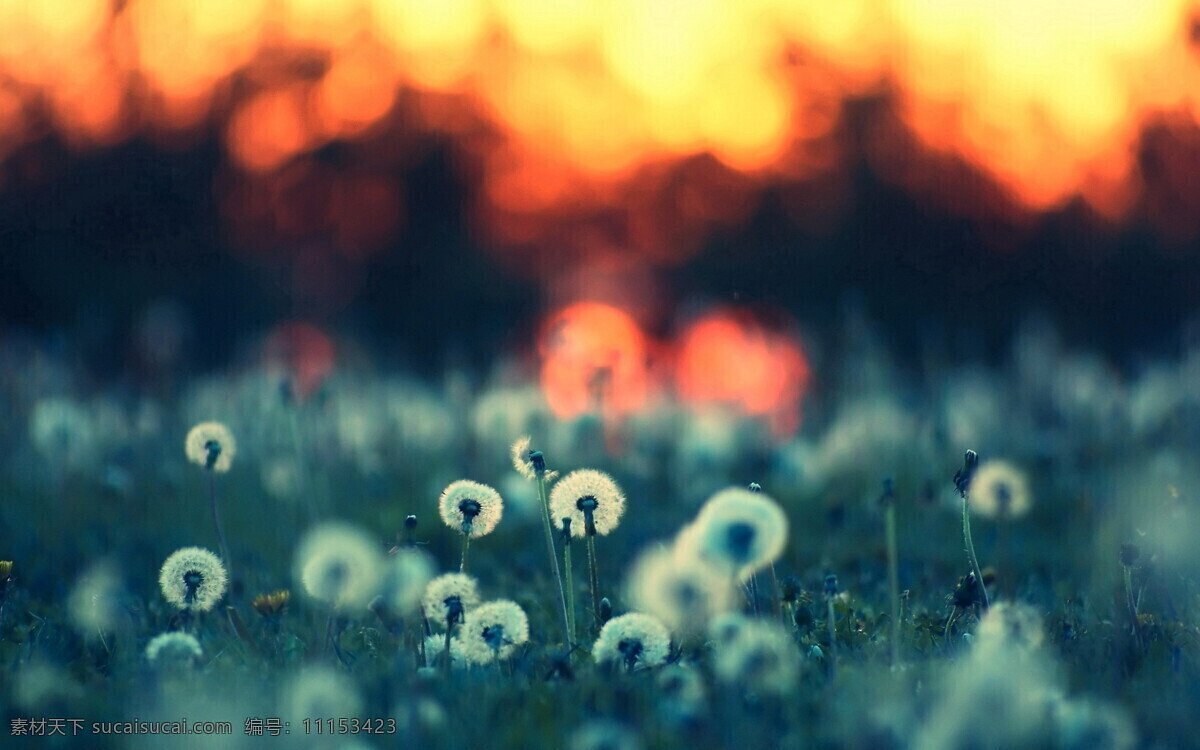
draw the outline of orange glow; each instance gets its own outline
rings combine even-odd
[[[305,322],[289,322],[277,326],[268,337],[263,348],[264,363],[269,367],[283,370],[291,380],[292,393],[302,402],[315,392],[333,370],[335,362],[335,349],[332,340],[317,327]]]
[[[1196,0],[1098,0],[975,2],[948,0],[671,0],[644,1],[423,0],[0,0],[0,156],[51,125],[79,148],[108,145],[127,136],[217,126],[237,167],[260,173],[278,170],[334,140],[367,141],[386,128],[447,133],[481,164],[482,213],[502,237],[539,238],[529,219],[574,219],[614,210],[635,216],[631,193],[671,195],[672,166],[702,155],[755,183],[816,177],[838,166],[837,126],[846,102],[885,93],[916,145],[979,170],[999,187],[998,194],[1024,210],[1051,209],[1079,196],[1103,215],[1119,219],[1144,195],[1137,150],[1148,127],[1165,120],[1200,124],[1200,61],[1193,39]],[[930,179],[917,161],[875,142],[882,134],[868,131],[866,151],[881,173],[917,188]],[[681,254],[659,246],[638,249],[666,258]]]
[[[778,432],[793,432],[799,423],[799,406],[810,377],[808,364],[799,343],[781,334],[769,332],[750,317],[729,311],[717,311],[709,314],[689,326],[680,339],[675,374],[679,394],[686,401],[698,403],[718,403],[732,406],[744,415],[769,417]]]
[[[540,354],[542,358],[541,381],[549,406],[560,417],[574,417],[586,414],[600,414],[606,417],[614,417],[634,411],[646,402],[649,386],[647,360],[649,347],[647,339],[635,321],[624,311],[608,305],[591,302],[580,302],[568,306],[549,316],[544,325],[540,340]]]

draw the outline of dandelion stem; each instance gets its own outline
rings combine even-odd
[[[593,605],[593,611],[596,623],[599,624],[600,617],[600,613],[598,589],[598,580],[594,539],[594,535],[586,535],[589,566],[590,586]]]
[[[965,545],[980,592],[984,610],[990,609],[990,605],[985,585],[975,552],[970,529],[969,510],[967,494],[963,493],[962,499],[963,531]]]
[[[835,617],[834,598],[833,594],[826,597],[827,605],[827,621],[830,644],[830,656],[831,674],[836,676],[837,662],[836,621]]]
[[[449,617],[446,624],[447,626],[444,642],[444,657],[445,661],[444,668],[447,675],[451,674],[451,643],[452,633],[454,625],[454,621],[453,617]]]
[[[888,502],[885,511],[885,522],[888,563],[888,574],[891,604],[891,663],[894,668],[898,666],[900,661],[900,645],[899,641],[900,615],[898,572],[898,550],[896,528],[896,514],[894,502]]]
[[[1132,635],[1137,636],[1139,628],[1137,606],[1133,593],[1131,570],[1130,566],[1123,565],[1123,575],[1126,592],[1130,618],[1131,618],[1131,627],[1130,631]]]
[[[460,566],[460,573],[466,573],[467,569],[468,553],[471,535],[467,532],[464,537],[462,556]]]
[[[234,568],[222,526],[218,505],[215,487],[215,472],[209,471],[209,496],[212,516],[224,564],[230,581],[232,582]],[[233,599],[234,586],[230,585],[230,598]]]
[[[576,621],[575,617],[576,611],[574,598],[574,588],[572,568],[572,557],[570,534],[564,533],[564,574],[566,586],[567,614],[569,642],[574,643],[576,635]]]
[[[757,618],[759,614],[758,597],[758,581],[755,573],[751,573],[748,588],[750,595],[753,615]]]
[[[563,579],[559,567],[553,541],[553,535],[550,517],[549,499],[544,475],[539,475],[536,481],[542,506],[544,526],[552,570],[557,584],[563,620],[565,642],[568,648],[572,645],[569,619],[567,613],[567,606]]]
[[[787,621],[784,609],[783,597],[774,563],[772,561],[770,568],[772,583],[774,590],[775,602],[778,613],[781,619],[782,624],[786,627]]]

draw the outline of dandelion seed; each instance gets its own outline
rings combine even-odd
[[[685,634],[703,631],[712,616],[726,611],[732,606],[733,598],[730,582],[718,575],[708,566],[693,558],[678,559],[670,550],[657,549],[643,554],[635,564],[628,583],[630,601],[637,610],[656,616],[674,633]]]
[[[426,586],[422,603],[425,615],[430,623],[444,628],[448,622],[462,622],[464,618],[479,602],[478,588],[476,580],[470,576],[459,573],[449,573],[436,577]]]
[[[439,508],[442,519],[451,528],[474,539],[492,532],[500,520],[503,510],[503,501],[498,492],[490,486],[469,480],[458,480],[446,487],[439,498]]]
[[[192,635],[178,631],[174,631],[156,635],[147,645],[145,652],[147,659],[152,663],[190,663],[195,659],[199,659],[203,652],[198,640]]]
[[[485,664],[510,657],[517,646],[527,643],[529,636],[528,618],[520,606],[510,600],[496,600],[476,606],[467,616],[460,635],[463,651],[469,661],[476,664]]]
[[[377,592],[381,571],[381,554],[371,538],[356,528],[336,522],[329,522],[316,527],[308,532],[301,543],[295,559],[296,573],[308,594],[339,609],[349,609],[363,607]]]
[[[726,574],[745,581],[757,570],[775,561],[783,551],[788,535],[787,518],[778,504],[764,494],[738,488],[729,488],[713,495],[702,508],[692,528],[686,530],[678,539],[681,554],[692,554]]]
[[[185,441],[185,450],[188,460],[209,470],[219,473],[229,472],[237,450],[237,444],[232,434],[224,424],[217,422],[204,422],[194,426],[189,432]]]
[[[228,581],[225,568],[220,559],[209,550],[198,547],[186,547],[173,552],[164,562],[160,572],[160,586],[165,599],[179,610],[209,611],[226,593]]]
[[[610,662],[622,663],[630,673],[639,667],[653,667],[664,663],[669,653],[670,635],[665,625],[655,616],[635,612],[619,616],[608,621],[601,630],[592,650],[593,658],[599,663]]]
[[[971,510],[984,517],[1008,519],[1023,516],[1030,510],[1032,503],[1025,474],[1014,465],[1004,460],[988,460],[979,464],[970,482],[969,503]]]
[[[779,626],[773,623],[752,621],[739,628],[736,636],[730,639],[714,652],[714,670],[718,679],[727,683],[742,685],[757,693],[785,695],[794,688],[799,669],[798,653],[791,637]]]
[[[596,470],[584,469],[571,472],[555,484],[550,495],[550,504],[555,526],[560,527],[564,518],[572,518],[572,534],[577,537],[600,535],[607,535],[618,525],[625,508],[625,498],[617,484],[609,475]]]

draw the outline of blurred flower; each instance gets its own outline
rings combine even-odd
[[[600,471],[584,469],[571,472],[555,484],[549,498],[555,528],[561,528],[563,518],[571,518],[572,536],[581,537],[587,535],[606,535],[617,526],[625,509],[625,499],[620,489],[610,476]]]
[[[29,421],[29,435],[31,443],[52,465],[76,469],[86,464],[94,458],[97,436],[88,409],[65,398],[52,397],[39,400],[34,406]]]
[[[1137,734],[1132,721],[1122,708],[1116,705],[1104,704],[1089,700],[1060,700],[1053,703],[1053,715],[1057,730],[1057,747],[1063,750],[1130,750],[1137,745]]]
[[[573,733],[570,741],[569,750],[642,750],[643,744],[637,734],[631,729],[614,721],[606,720],[592,720],[585,724]]]
[[[502,516],[503,502],[498,492],[490,486],[469,480],[458,480],[447,486],[439,497],[439,509],[442,519],[448,527],[474,538],[483,536],[493,531]]]
[[[598,662],[618,662],[623,664],[629,672],[638,667],[653,667],[662,664],[669,654],[670,636],[664,624],[657,618],[651,615],[635,612],[619,616],[608,621],[601,630],[592,650],[593,658]]]
[[[171,604],[181,610],[193,609],[197,611],[206,611],[212,609],[225,593],[227,588],[227,574],[221,560],[209,550],[198,547],[180,548],[168,557],[161,568],[159,581],[165,599]]]
[[[383,591],[389,607],[398,615],[405,615],[417,608],[428,584],[433,577],[434,569],[427,555],[412,548],[402,548],[395,551],[391,556],[383,576]]]
[[[1044,641],[1044,630],[1041,616],[1030,606],[1018,603],[999,602],[989,608],[976,629],[976,650],[981,651],[1005,649],[1018,649],[1023,652],[1035,649]]]
[[[177,631],[158,634],[146,645],[145,654],[150,663],[167,663],[184,664],[200,658],[203,652],[199,643],[195,637],[189,634]]]
[[[755,621],[740,612],[729,612],[713,618],[708,627],[708,634],[715,647],[720,648],[726,647],[739,637],[744,629]]]
[[[269,620],[277,620],[286,611],[291,595],[289,590],[283,589],[268,593],[258,594],[251,603],[252,608],[263,617]]]
[[[296,574],[310,596],[326,602],[339,609],[351,609],[364,606],[377,592],[381,570],[382,556],[373,540],[357,528],[336,522],[328,522],[311,529],[302,540],[295,559]]]
[[[970,483],[969,500],[970,508],[980,515],[987,517],[1014,518],[1019,517],[1027,513],[1032,505],[1032,501],[1024,473],[1010,463],[1000,460],[989,460],[980,463],[976,470]]]
[[[799,653],[790,635],[781,627],[773,623],[762,621],[751,621],[738,628],[735,636],[727,638],[723,644],[714,650],[714,671],[719,681],[741,685],[757,693],[784,695],[794,688],[799,670]]]
[[[120,599],[122,595],[121,583],[115,566],[107,561],[95,565],[82,575],[72,588],[68,601],[68,612],[75,627],[83,634],[93,635],[98,631],[111,630],[116,626],[120,610]],[[3,563],[0,561],[0,581],[4,579]]]
[[[220,473],[228,472],[236,455],[237,445],[233,435],[224,424],[217,422],[203,422],[194,426],[189,432],[185,441],[185,449],[188,460],[205,468]]]
[[[464,654],[472,663],[485,664],[498,659],[505,659],[512,655],[515,647],[527,642],[529,638],[528,618],[520,606],[510,600],[495,600],[480,605],[472,609],[467,617],[460,634]]]
[[[285,688],[281,705],[286,717],[290,718],[294,726],[299,726],[299,722],[309,718],[352,717],[361,715],[362,702],[356,682],[351,677],[328,667],[321,666],[307,668],[295,676]]]
[[[732,601],[732,592],[729,580],[715,574],[713,569],[695,558],[677,557],[668,549],[655,549],[642,554],[635,564],[628,581],[630,602],[637,610],[656,616],[674,633],[682,634],[700,632],[706,627],[709,618],[730,608]]]
[[[705,712],[706,691],[704,681],[696,669],[678,663],[664,667],[660,672],[656,680],[660,698],[656,703],[658,710],[672,725],[697,721]]]
[[[451,619],[462,622],[464,618],[479,602],[478,589],[476,580],[470,576],[459,573],[449,573],[434,578],[426,587],[422,603],[425,616],[430,623],[444,628]]]
[[[788,534],[787,518],[777,503],[765,495],[740,488],[728,488],[713,495],[702,508],[692,527],[682,532],[677,540],[677,555],[694,555],[723,573],[746,579],[756,570],[773,562],[782,553]]]

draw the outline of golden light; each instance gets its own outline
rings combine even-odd
[[[799,342],[783,334],[769,331],[747,314],[730,310],[717,310],[707,314],[689,326],[679,339],[675,373],[678,393],[684,401],[698,404],[711,403],[725,405],[746,416],[768,417],[777,434],[793,432],[799,424],[801,400],[809,382],[810,372],[808,363]]]
[[[636,214],[630,195],[670,191],[672,167],[701,154],[756,183],[801,179],[836,168],[841,147],[834,135],[845,104],[863,96],[889,95],[897,116],[922,148],[960,160],[991,178],[1011,202],[1028,210],[1050,209],[1079,196],[1107,217],[1120,218],[1143,193],[1137,151],[1145,130],[1167,119],[1195,126],[1200,119],[1200,63],[1192,36],[1197,7],[1191,0],[966,3],[949,0],[704,0],[536,2],[529,0],[85,0],[0,1],[0,157],[53,127],[79,149],[109,145],[126,138],[217,128],[235,165],[252,173],[276,171],[332,142],[369,140],[382,128],[449,135],[465,153],[480,157],[482,214],[503,237],[538,237],[529,219],[573,218],[608,209]],[[915,185],[928,178],[877,133],[867,133],[869,158],[887,178]],[[680,251],[648,246],[643,250],[670,258]]]
[[[560,417],[568,418],[589,414],[600,415],[608,419],[634,411],[646,403],[650,386],[648,359],[650,351],[649,341],[633,318],[619,308],[595,302],[578,302],[570,305],[550,315],[545,321],[540,339],[539,351],[542,359],[541,384],[549,406]]]

